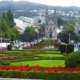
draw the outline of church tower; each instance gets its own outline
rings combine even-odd
[[[54,11],[54,18],[53,16],[54,20],[53,20],[49,18],[48,9],[45,11],[45,22],[46,20],[45,27],[45,37],[48,39],[57,39],[57,24],[56,13]]]

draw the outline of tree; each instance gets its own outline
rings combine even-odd
[[[19,34],[19,33],[15,27],[14,21],[13,18],[14,20],[13,16],[13,12],[12,14],[11,10],[8,11],[3,13],[0,19],[0,35],[1,37],[5,37],[10,39],[13,40],[11,39],[16,39]]]
[[[74,29],[75,31],[74,27],[74,23],[69,22],[65,22],[63,32],[59,33],[58,38],[59,38],[61,42],[59,48],[61,52],[65,52],[68,53],[73,52],[74,48],[72,43],[71,45],[71,40],[74,40],[73,36],[74,34]],[[63,43],[64,43],[64,44],[63,45]]]
[[[38,32],[36,32],[34,27],[30,26],[28,26],[25,30],[23,35],[25,35],[24,38],[25,40],[30,41],[34,40],[35,37],[36,39],[37,33]]]
[[[17,39],[19,35],[19,31],[14,27],[10,29],[8,33],[9,34],[11,34],[7,37],[10,38],[12,40],[13,40]]]
[[[45,24],[41,24],[39,29],[39,33],[41,37],[44,36],[45,36]]]
[[[36,33],[35,28],[31,26],[29,28],[28,26],[25,30],[25,33],[27,33],[31,36],[34,36]]]
[[[65,22],[64,27],[64,32],[69,35],[69,43],[71,40],[71,38],[74,32],[75,28],[74,25],[75,27],[75,23],[73,22]]]
[[[9,24],[10,22],[9,26],[11,27],[14,27],[15,23],[14,25],[14,18],[13,14],[11,10],[8,10],[6,16],[7,14],[7,20]]]
[[[60,17],[59,16],[57,21],[58,25],[59,29],[61,25],[64,25],[64,20]]]
[[[75,24],[72,22],[65,22],[64,25],[64,32],[71,33],[73,33],[75,29],[74,26]]]

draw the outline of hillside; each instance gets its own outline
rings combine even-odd
[[[74,10],[79,11],[80,9],[79,7],[70,6],[72,7],[68,7],[54,6],[49,6],[41,4],[33,3],[25,1],[17,2],[7,1],[4,1],[0,2],[0,13],[2,13],[2,12],[7,10],[10,9],[15,12],[16,16],[17,17],[21,15],[28,16],[33,16],[37,15],[33,13],[33,14],[29,11],[34,10],[47,9],[54,9],[64,11],[71,11],[69,10],[76,11]]]

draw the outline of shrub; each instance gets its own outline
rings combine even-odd
[[[61,44],[59,47],[60,52],[62,53],[66,52],[64,53],[70,53],[74,51],[74,46],[70,44],[64,45],[65,44]]]
[[[68,67],[80,67],[80,52],[74,52],[76,53],[72,53],[65,56],[65,60],[66,64],[65,62],[67,68]]]

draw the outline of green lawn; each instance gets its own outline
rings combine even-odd
[[[23,64],[32,65],[39,65],[43,67],[52,67],[52,66],[56,67],[60,66],[64,67],[65,63],[65,61],[63,60],[37,60],[33,61],[29,61],[17,62],[12,63],[12,65],[22,65],[20,64],[25,65]]]
[[[49,57],[65,57],[63,55],[59,54],[38,54],[37,56]]]
[[[60,52],[56,50],[48,49],[47,50],[46,49],[27,49],[27,50],[22,50],[22,51],[4,51],[3,54],[1,53],[0,54],[2,54],[2,55],[4,54],[5,56],[16,56],[16,59],[14,61],[10,61],[10,64],[12,64],[12,65],[22,65],[23,64],[23,65],[27,65],[28,64],[28,65],[39,65],[44,67],[49,67],[49,66],[65,66],[65,60],[64,60],[64,56],[62,54],[60,54]]]

